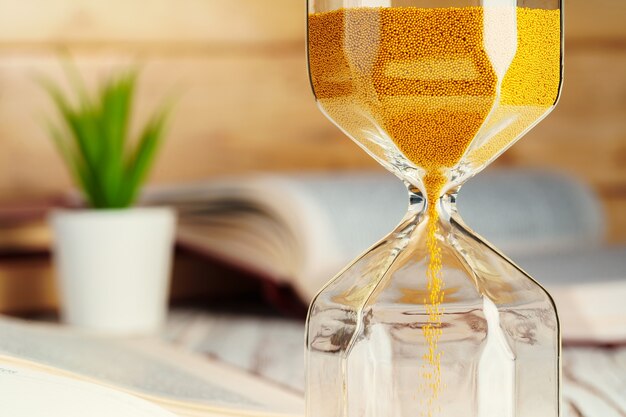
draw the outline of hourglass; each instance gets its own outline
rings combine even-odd
[[[480,171],[549,113],[559,97],[562,69],[562,16],[560,0],[308,0],[308,58],[311,83],[319,107],[341,130],[408,186],[410,209],[397,228],[349,265],[322,289],[310,306],[307,324],[306,354],[307,368],[307,417],[555,417],[559,415],[560,341],[559,326],[554,304],[548,293],[512,262],[464,224],[455,207],[456,194],[466,180]]]

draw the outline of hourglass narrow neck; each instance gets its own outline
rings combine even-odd
[[[424,216],[432,217],[434,215],[441,219],[449,220],[452,215],[457,213],[457,208],[456,203],[459,186],[441,193],[429,193],[408,183],[409,205],[408,215],[419,220]]]

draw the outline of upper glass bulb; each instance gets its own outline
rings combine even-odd
[[[484,0],[479,1],[309,1],[308,45],[310,76],[316,99],[326,115],[389,170],[424,191],[423,182],[426,175],[435,183],[448,183],[448,187],[459,184],[486,166],[549,112],[557,102],[561,80],[561,21],[559,1],[549,1]]]

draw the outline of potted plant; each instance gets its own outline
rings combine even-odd
[[[162,139],[168,110],[164,107],[154,113],[135,140],[130,139],[130,122],[137,77],[137,72],[129,71],[109,78],[94,94],[89,94],[78,75],[70,76],[76,97],[73,102],[52,82],[44,80],[44,85],[60,115],[60,124],[49,123],[50,133],[84,199],[86,208],[55,210],[50,217],[54,239],[53,252],[60,292],[62,317],[67,323],[98,331],[122,333],[148,333],[157,330],[165,318],[168,295],[175,224],[175,215],[172,209],[161,207],[133,207]]]

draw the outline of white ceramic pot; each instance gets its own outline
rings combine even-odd
[[[60,293],[62,317],[66,323],[92,330],[110,333],[143,334],[155,332],[164,322],[167,306],[175,227],[175,212],[168,208],[132,208],[117,210],[61,210],[53,212],[50,218],[54,234],[54,256]]]

